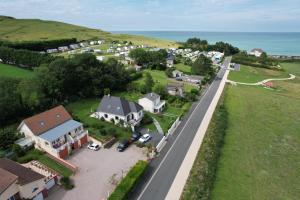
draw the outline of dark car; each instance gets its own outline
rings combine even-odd
[[[124,140],[122,141],[118,144],[117,149],[119,152],[123,152],[129,145],[129,141],[128,140]]]
[[[141,137],[141,133],[139,132],[133,132],[133,134],[131,136],[131,141],[136,141]]]

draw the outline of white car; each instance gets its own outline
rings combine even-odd
[[[144,143],[145,143],[151,139],[151,135],[149,134],[143,134],[145,135],[141,135],[143,136],[139,138],[139,142]]]
[[[98,151],[100,149],[100,145],[99,145],[95,143],[91,143],[87,146],[89,150],[90,149],[95,151]]]

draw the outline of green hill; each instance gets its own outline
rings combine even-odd
[[[99,38],[107,40],[116,40],[131,41],[136,44],[147,44],[152,46],[163,47],[173,47],[178,45],[174,42],[156,39],[133,35],[121,34],[113,34],[105,31],[74,25],[61,22],[41,20],[37,19],[16,19],[12,17],[0,16],[0,40],[15,41],[28,41],[49,40],[60,39],[73,38],[77,38],[77,40],[86,40],[95,38]]]

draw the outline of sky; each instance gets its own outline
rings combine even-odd
[[[0,0],[0,15],[12,16],[18,18],[35,18],[59,21],[110,31],[145,31],[166,30],[189,31],[223,31],[254,32],[300,32],[300,0]]]

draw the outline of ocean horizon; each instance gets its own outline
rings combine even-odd
[[[206,40],[211,44],[220,41],[227,42],[243,50],[249,51],[254,48],[260,48],[267,52],[267,54],[274,55],[300,56],[300,32],[223,32],[189,31],[110,31],[113,33],[132,34],[137,35],[141,35],[154,38],[163,39],[180,42],[183,42],[192,37],[197,37],[201,39]]]

